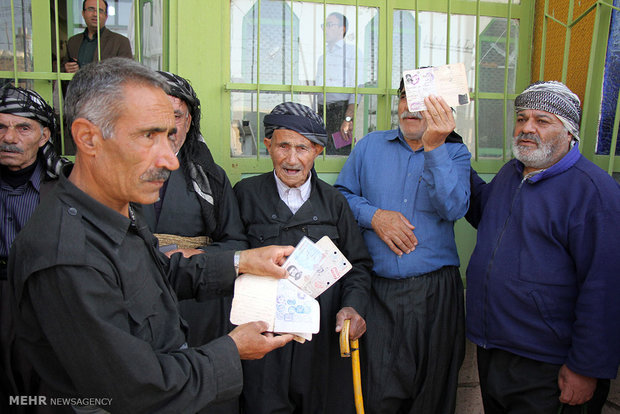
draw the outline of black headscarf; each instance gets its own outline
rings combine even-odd
[[[46,175],[50,178],[57,178],[63,166],[71,162],[58,156],[54,150],[53,146],[53,142],[58,135],[59,128],[55,113],[52,107],[48,105],[40,95],[34,91],[14,86],[10,84],[5,84],[0,90],[0,113],[8,114],[22,117],[34,120],[50,130],[50,138],[46,144],[39,150],[39,156],[45,161],[46,167]]]
[[[224,189],[224,183],[223,174],[219,173],[218,168],[206,143],[200,132],[200,121],[201,113],[200,102],[194,90],[187,80],[173,73],[160,71],[159,74],[164,77],[170,88],[169,95],[179,98],[187,105],[191,118],[190,128],[187,133],[186,139],[178,154],[179,160],[190,191],[195,192],[201,206],[201,210],[208,237],[216,230],[219,205]]]

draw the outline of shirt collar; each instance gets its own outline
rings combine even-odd
[[[29,178],[22,186],[27,183],[31,183],[32,187],[38,192],[40,192],[40,185],[43,178],[45,174],[45,170],[44,161],[37,157],[36,165]],[[2,178],[1,175],[0,173],[0,178]]]
[[[36,190],[38,192],[40,192],[40,185],[44,175],[44,173],[45,175],[43,162],[42,162],[38,160],[37,165],[31,176],[29,180],[32,185]]]
[[[131,220],[128,218],[95,200],[72,183],[67,177],[68,171],[63,170],[57,185],[58,189],[58,196],[64,203],[68,214],[73,215],[79,215],[96,227],[104,234],[117,244],[121,244],[126,235],[131,224]]]
[[[311,190],[311,178],[313,174],[309,173],[308,178],[298,189],[300,190],[301,197],[304,202],[309,198]],[[286,199],[286,194],[291,188],[281,181],[277,176],[274,169],[274,175],[278,191],[280,197],[284,202]]]
[[[331,45],[328,45],[329,51],[332,52],[336,49],[343,49],[345,44],[344,39],[345,38],[342,38],[335,42]]]
[[[83,36],[84,36],[86,40],[91,40],[88,36],[88,28],[85,28],[83,32]],[[99,34],[102,35],[106,29],[105,25],[104,27],[103,27],[99,30]],[[97,32],[95,32],[92,40],[98,39],[97,38]]]
[[[414,151],[413,150],[404,137],[400,128],[390,131],[394,133],[389,133],[384,136],[387,141],[395,141],[397,140],[408,149],[413,152],[415,153],[424,150],[424,146],[421,146],[418,150]]]

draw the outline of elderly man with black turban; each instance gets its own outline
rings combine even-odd
[[[345,198],[332,186],[319,179],[313,167],[315,158],[322,152],[328,138],[321,117],[306,106],[291,102],[286,102],[276,106],[264,119],[265,135],[264,142],[273,162],[274,170],[261,175],[242,180],[234,188],[239,202],[242,220],[246,228],[250,245],[255,247],[273,244],[297,244],[304,235],[315,242],[325,235],[329,236],[353,265],[353,269],[336,284],[318,297],[321,308],[320,332],[307,343],[292,343],[264,358],[244,365],[244,385],[241,402],[246,412],[255,414],[270,413],[348,413],[354,411],[352,376],[350,362],[340,357],[338,339],[344,320],[351,319],[350,339],[357,339],[365,333],[366,325],[364,320],[370,285],[370,271],[372,262],[352,213]]]
[[[40,198],[54,183],[63,164],[69,163],[55,154],[51,141],[57,136],[57,125],[53,110],[36,92],[11,85],[6,85],[0,89],[0,215],[2,222],[0,229],[0,357],[1,377],[0,390],[1,404],[8,404],[8,398],[4,394],[9,391],[12,396],[23,391],[24,382],[30,382],[19,358],[12,354],[14,335],[11,312],[9,305],[7,281],[7,258],[13,241],[39,204]],[[21,378],[17,379],[13,376],[18,370]]]
[[[467,270],[467,337],[478,346],[478,366],[485,413],[583,413],[600,413],[609,390],[610,379],[617,375],[620,359],[620,263],[618,236],[620,232],[620,186],[605,172],[582,156],[579,151],[580,102],[578,97],[559,81],[533,83],[515,99],[516,117],[513,142],[514,159],[507,162],[488,185],[473,173],[471,205],[467,218],[477,230],[477,243]]]
[[[159,72],[165,79],[170,89],[168,97],[172,103],[177,131],[175,146],[180,168],[174,171],[161,189],[159,199],[154,205],[143,206],[143,214],[151,230],[159,239],[161,246],[172,245],[178,248],[167,253],[168,255],[181,251],[187,256],[207,250],[243,250],[248,247],[236,200],[231,184],[224,170],[216,164],[200,132],[200,101],[192,87],[186,79],[168,72]],[[190,346],[198,346],[228,333],[232,328],[229,319],[232,296],[228,296],[199,302],[193,299],[180,301],[181,314],[189,324],[188,341]]]

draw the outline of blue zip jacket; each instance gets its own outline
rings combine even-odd
[[[472,197],[467,218],[478,230],[477,243],[467,270],[467,338],[483,348],[498,348],[531,359],[554,364],[565,364],[574,372],[594,378],[615,378],[620,360],[620,187],[609,175],[582,156],[576,146],[556,164],[530,178],[523,179],[523,164],[513,159],[503,167],[488,185],[472,171]]]

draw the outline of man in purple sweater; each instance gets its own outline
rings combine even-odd
[[[589,414],[600,413],[609,390],[609,379],[616,376],[620,359],[620,263],[618,236],[620,232],[620,187],[609,175],[582,156],[579,151],[580,102],[578,97],[559,81],[532,83],[515,101],[516,118],[513,142],[514,159],[508,162],[488,185],[472,172],[472,195],[467,219],[478,229],[476,246],[467,269],[467,337],[478,346],[478,366],[485,413],[558,413],[581,413],[584,407]]]

